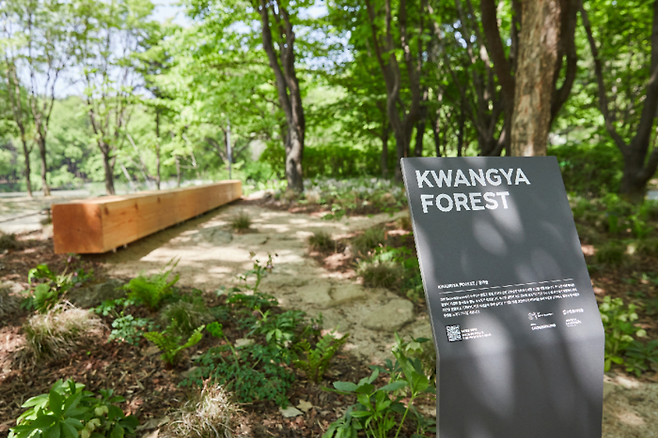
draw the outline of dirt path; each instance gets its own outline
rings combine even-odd
[[[174,258],[181,258],[176,271],[181,274],[181,284],[209,290],[236,285],[236,277],[252,267],[250,253],[255,253],[255,258],[264,263],[268,254],[276,254],[273,273],[263,280],[261,290],[277,297],[283,307],[303,310],[312,316],[323,313],[325,329],[337,327],[340,332],[350,332],[351,340],[347,347],[369,362],[379,362],[388,357],[395,331],[407,335],[432,337],[427,315],[414,312],[412,303],[386,290],[364,288],[346,275],[326,270],[308,256],[307,238],[316,230],[325,230],[337,237],[394,219],[406,213],[400,213],[392,218],[387,214],[365,217],[344,218],[340,221],[325,221],[310,215],[274,211],[238,202],[181,225],[150,236],[112,254],[98,257],[106,263],[109,274],[122,277],[130,277],[141,271],[154,272]],[[606,375],[603,434],[604,438],[647,438],[658,437],[658,384],[640,381],[624,376]],[[252,218],[254,231],[246,234],[233,234],[229,226],[231,218],[240,211],[244,211]]]

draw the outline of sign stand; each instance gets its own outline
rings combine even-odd
[[[473,157],[469,158],[403,158],[402,166],[423,282],[437,354],[437,436],[441,438],[601,438],[604,359],[604,331],[567,197],[555,157]]]

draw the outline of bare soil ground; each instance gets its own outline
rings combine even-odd
[[[261,290],[276,296],[282,307],[303,310],[312,316],[323,313],[326,328],[334,328],[351,334],[346,350],[335,362],[323,385],[336,380],[355,381],[369,372],[367,365],[389,358],[395,330],[404,335],[431,337],[428,319],[423,308],[385,289],[366,289],[360,284],[346,253],[339,251],[326,255],[309,252],[306,240],[315,230],[326,230],[339,240],[374,226],[382,226],[407,213],[346,217],[339,221],[323,221],[319,209],[293,213],[282,207],[271,209],[253,202],[240,201],[143,239],[113,253],[83,257],[83,263],[94,268],[99,282],[106,278],[131,278],[140,272],[153,273],[175,257],[180,259],[177,269],[183,287],[194,287],[209,292],[236,284],[236,276],[251,268],[254,258],[264,262],[269,254],[274,255],[274,272],[263,280]],[[112,386],[127,399],[125,409],[152,427],[141,432],[145,435],[157,429],[158,421],[190,397],[186,390],[177,386],[185,369],[166,370],[144,340],[138,349],[115,343],[91,345],[64,361],[19,367],[14,359],[23,339],[20,327],[27,315],[18,313],[0,324],[0,436],[4,435],[20,411],[19,405],[29,397],[45,392],[56,379],[71,377],[87,385],[92,390]],[[652,372],[636,378],[616,369],[606,377],[604,411],[604,438],[658,437],[658,376]],[[352,401],[321,391],[319,387],[300,377],[290,396],[293,406],[307,400],[314,407],[296,418],[286,419],[272,403],[258,403],[243,407],[251,436],[318,436]],[[0,281],[18,290],[26,287],[28,270],[38,263],[46,263],[55,269],[64,267],[66,256],[53,255],[51,240],[42,231],[19,236],[23,247],[0,254]],[[595,272],[592,277],[597,296],[626,294],[635,271],[656,271],[656,260],[645,260],[638,266]],[[231,231],[230,221],[241,210],[253,219],[252,231],[240,234]],[[654,318],[643,315],[641,321],[652,338],[658,338],[658,327]],[[658,296],[655,285],[639,281],[632,286],[649,295]]]

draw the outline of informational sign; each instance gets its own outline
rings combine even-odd
[[[469,158],[406,158],[401,160],[422,276],[437,352],[437,436],[441,438],[601,438],[604,359],[604,331],[556,157],[473,157]]]

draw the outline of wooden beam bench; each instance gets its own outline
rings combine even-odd
[[[242,196],[241,180],[227,180],[213,184],[160,191],[143,192],[124,196],[110,196],[51,205],[55,253],[103,253],[114,249],[238,199]]]

